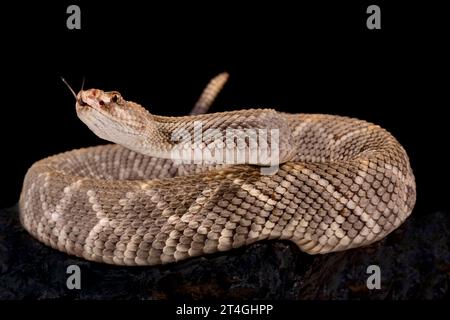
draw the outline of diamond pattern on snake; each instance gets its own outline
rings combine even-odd
[[[415,179],[405,150],[389,132],[372,123],[347,117],[321,114],[289,114],[270,109],[252,109],[207,114],[207,110],[229,77],[224,72],[211,80],[189,116],[169,117],[152,114],[139,104],[126,100],[117,92],[106,92],[96,89],[82,90],[75,95],[77,116],[98,136],[113,143],[70,151],[48,157],[33,164],[26,174],[20,199],[20,220],[25,229],[38,240],[56,249],[88,260],[119,265],[158,265],[237,248],[265,239],[281,239],[293,241],[301,250],[310,254],[323,254],[368,245],[385,237],[403,223],[413,209],[416,198]],[[275,163],[277,169],[270,174],[263,174],[261,169]],[[254,154],[261,150],[268,151],[269,158]],[[276,154],[276,162],[265,161]],[[236,135],[229,139],[230,129]]]

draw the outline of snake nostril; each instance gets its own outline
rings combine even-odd
[[[104,106],[105,104],[106,103],[102,100],[99,100],[99,104],[100,106]]]
[[[81,97],[77,100],[77,101],[80,106],[87,106],[88,104],[83,101]]]

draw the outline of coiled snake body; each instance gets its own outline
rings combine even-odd
[[[210,82],[190,117],[163,117],[153,115],[137,104],[126,101],[116,92],[105,92],[94,89],[82,91],[76,96],[78,116],[100,137],[116,143],[66,152],[36,162],[27,172],[19,202],[21,223],[35,238],[56,249],[90,260],[120,265],[154,265],[178,261],[191,257],[232,249],[264,239],[285,239],[293,241],[301,250],[311,254],[333,252],[370,244],[383,238],[400,225],[411,214],[416,198],[414,177],[405,151],[392,135],[380,127],[367,122],[345,117],[319,114],[287,114],[268,109],[257,109],[208,114],[197,114],[206,111],[226,79],[226,75],[221,75]],[[235,165],[206,158],[200,163],[186,163],[185,158],[174,159],[170,152],[174,147],[173,134],[181,129],[189,134],[195,131],[194,122],[201,122],[203,131],[212,128],[221,133],[228,129],[278,129],[279,167],[272,175],[261,174],[260,165],[265,165],[260,159],[252,160],[247,156]],[[211,146],[212,137],[205,134],[198,143],[187,144],[188,155]],[[237,148],[222,145],[216,141],[215,148]],[[251,144],[246,137],[245,146]]]

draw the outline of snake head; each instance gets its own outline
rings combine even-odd
[[[149,125],[149,117],[151,116],[147,110],[138,104],[124,100],[118,91],[113,91],[107,92],[97,89],[81,90],[76,97],[76,111],[79,118],[98,136],[103,139],[120,144],[131,149],[135,149],[143,140],[143,136],[147,126]]]

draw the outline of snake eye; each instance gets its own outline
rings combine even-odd
[[[113,95],[111,99],[111,102],[116,103],[118,102],[118,96],[117,95]]]

